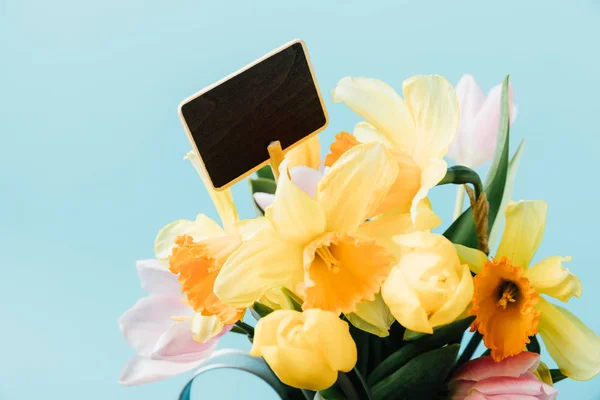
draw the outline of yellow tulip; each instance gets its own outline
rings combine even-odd
[[[215,282],[215,292],[222,301],[234,307],[247,307],[272,288],[284,286],[304,299],[303,309],[319,308],[337,313],[350,313],[355,311],[357,304],[365,300],[373,301],[394,262],[394,257],[373,239],[360,234],[359,229],[368,216],[379,203],[397,176],[397,165],[384,147],[376,142],[357,146],[345,153],[325,175],[318,185],[314,199],[291,182],[285,161],[282,165],[274,203],[266,209],[265,216],[270,226],[243,243],[224,264]]]
[[[571,258],[548,257],[529,267],[543,237],[548,206],[542,201],[521,201],[509,205],[506,210],[506,226],[496,256],[491,261],[480,251],[456,245],[461,260],[469,264],[472,271],[478,274],[474,279],[475,291],[471,313],[477,316],[473,326],[483,335],[485,345],[490,348],[492,357],[497,361],[521,352],[529,341],[529,337],[539,332],[549,353],[556,362],[563,374],[575,380],[588,380],[600,372],[600,338],[572,314],[563,308],[552,304],[540,295],[546,295],[565,302],[574,296],[580,297],[582,289],[579,279],[561,264]]]
[[[426,231],[421,231],[394,237],[399,246],[401,254],[398,264],[393,268],[382,288],[383,299],[398,322],[414,332],[432,333],[434,327],[447,324],[457,319],[470,303],[473,295],[473,281],[467,264],[461,264],[453,244],[443,236]]]
[[[422,200],[426,198],[429,190],[443,178],[447,169],[447,164],[443,158],[456,133],[459,122],[459,109],[455,91],[451,84],[442,77],[435,75],[423,75],[410,78],[403,82],[404,101],[394,89],[385,83],[375,79],[344,77],[332,92],[334,102],[343,102],[367,121],[357,124],[353,132],[355,139],[350,138],[344,133],[338,135],[337,144],[332,145],[332,153],[327,158],[326,164],[333,164],[342,152],[360,142],[379,142],[391,150],[399,167],[397,178],[380,207],[374,211],[374,215],[393,209],[398,209],[411,213],[413,220],[416,220],[417,209]]]
[[[253,344],[250,354],[254,356],[262,356],[281,381],[289,386],[316,391],[325,389],[331,386],[337,381],[338,371],[347,372],[353,368],[357,360],[357,351],[356,346],[349,332],[348,324],[340,319],[336,314],[318,309],[312,309],[301,312],[290,310],[278,310],[259,320],[255,328]]]

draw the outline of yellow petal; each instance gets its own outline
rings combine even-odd
[[[384,144],[387,148],[394,149],[394,144],[384,134],[372,125],[366,122],[359,122],[354,129],[353,134],[359,142],[365,143],[372,142],[378,142]]]
[[[389,336],[389,329],[395,320],[389,309],[383,300],[381,295],[377,294],[374,301],[364,301],[358,304],[354,313],[345,314],[345,316],[350,323],[357,328],[380,337],[385,337]]]
[[[546,364],[544,362],[540,361],[539,365],[534,373],[539,380],[551,386],[553,386],[553,382],[550,370]]]
[[[293,245],[281,239],[270,227],[260,231],[247,241],[230,256],[220,271],[214,285],[214,292],[223,302],[234,307],[247,307],[251,305],[270,289],[279,286],[284,286],[292,290],[303,280],[303,262],[302,247]]]
[[[391,313],[401,325],[413,331],[425,333],[432,333],[433,329],[429,322],[427,314],[425,310],[421,305],[419,297],[414,290],[408,283],[403,272],[397,267],[391,271],[382,288],[381,293],[383,298]]]
[[[420,190],[422,186],[422,170],[414,161],[411,157],[405,156],[397,153],[393,153],[398,166],[398,174],[395,180],[378,209],[372,215],[376,215],[393,211],[409,212],[415,196]]]
[[[600,338],[580,320],[574,315],[565,309],[540,298],[537,308],[542,312],[539,322],[540,334],[549,353],[555,361],[563,374],[575,380],[588,380],[600,373]]]
[[[200,176],[211,198],[223,225],[224,229],[228,232],[234,232],[236,222],[238,221],[238,214],[232,196],[230,189],[226,189],[221,191],[216,191],[213,186],[205,170],[204,166],[198,156],[194,151],[191,151],[184,157],[190,161]]]
[[[279,179],[275,195],[275,202],[265,210],[265,217],[270,220],[275,230],[282,239],[297,244],[303,245],[308,243],[325,230],[325,216],[323,211],[317,202],[292,182],[289,175],[285,161],[281,166]]]
[[[261,356],[261,348],[265,346],[277,346],[279,329],[283,321],[292,318],[300,318],[301,313],[293,310],[277,310],[264,317],[259,320],[255,327],[255,333],[253,341],[253,345],[250,354],[254,356]]]
[[[388,141],[394,143],[394,148],[408,155],[412,154],[415,147],[415,131],[413,119],[402,99],[392,87],[381,81],[374,79],[345,77],[339,81],[338,85],[332,92],[334,102],[343,102],[349,107],[386,136]]]
[[[259,217],[251,219],[239,221],[237,224],[236,229],[243,240],[247,240],[263,229],[268,228],[270,225],[269,221],[263,217]]]
[[[318,203],[325,212],[327,230],[341,233],[354,231],[380,204],[384,196],[394,181],[398,173],[398,166],[386,149],[380,143],[370,143],[354,146],[339,158],[319,183],[316,195]]]
[[[562,262],[570,261],[570,257],[565,258],[558,256],[552,256],[544,259],[537,263],[528,270],[525,275],[536,289],[540,293],[548,295],[558,299],[564,302],[568,301],[573,296],[580,297],[582,290],[582,286],[580,280],[567,269],[563,267]]]
[[[457,97],[453,86],[445,79],[438,75],[419,75],[407,79],[403,84],[403,90],[405,98],[405,104],[412,114],[416,128],[416,146],[413,155],[418,164],[423,167],[429,164],[431,159],[440,159],[444,156],[456,133],[459,122],[459,110]]]
[[[544,233],[547,210],[547,204],[543,201],[519,201],[508,206],[506,210],[506,223],[504,232],[495,258],[500,258],[504,256],[514,265],[527,269],[541,242]]]
[[[316,170],[320,168],[321,161],[320,158],[320,147],[318,135],[315,135],[288,151],[285,155],[285,159],[289,161],[288,168],[291,168],[298,166],[306,166]]]
[[[472,272],[477,274],[481,272],[483,265],[489,261],[487,255],[479,250],[467,247],[459,244],[454,244],[459,257],[461,263],[467,264]]]
[[[445,175],[447,170],[447,163],[442,159],[431,159],[428,165],[427,165],[421,170],[420,179],[420,188],[414,196],[412,202],[410,210],[413,220],[416,220],[417,216],[417,211],[418,205],[423,199],[427,197],[430,189],[431,189],[439,183]]]
[[[443,306],[431,315],[429,322],[432,327],[435,327],[448,324],[456,320],[465,310],[472,300],[474,289],[473,280],[468,265],[464,264],[462,274],[460,277],[460,281],[454,293],[454,296],[450,297]]]
[[[191,323],[191,329],[193,334],[193,338],[196,342],[200,343],[204,343],[211,339],[223,331],[224,325],[221,321],[218,316],[214,315],[210,316],[204,316],[199,313],[194,313]]]
[[[224,233],[223,229],[215,222],[204,214],[198,214],[195,221],[185,220],[178,220],[171,223],[162,228],[156,236],[154,249],[156,258],[160,260],[166,260],[171,254],[176,238],[184,235],[191,236],[196,241],[218,236],[222,236]]]

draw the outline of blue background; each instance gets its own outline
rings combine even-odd
[[[546,199],[549,203],[547,231],[538,256],[573,255],[570,267],[584,283],[584,295],[567,306],[600,334],[600,320],[594,307],[600,302],[597,231],[600,220],[596,202],[598,123],[600,83],[598,48],[600,33],[600,1],[506,1],[483,5],[478,1],[403,1],[375,2],[343,0],[289,2],[279,1],[152,1],[148,0],[54,1],[0,0],[0,326],[0,399],[174,399],[186,377],[134,388],[121,387],[116,381],[131,352],[121,335],[116,320],[142,293],[135,270],[135,260],[151,257],[154,235],[165,223],[204,212],[216,219],[216,213],[194,170],[182,158],[190,148],[175,111],[180,100],[290,40],[300,37],[306,41],[332,121],[321,142],[327,144],[335,132],[351,129],[358,118],[343,105],[330,103],[329,91],[343,75],[378,77],[399,88],[403,79],[417,73],[440,73],[456,84],[463,72],[473,73],[486,91],[510,72],[520,113],[514,125],[512,148],[526,136],[526,148],[515,189],[514,199]],[[197,382],[207,398],[235,399],[243,392],[252,391],[250,398],[277,398],[261,383],[239,372],[216,372]],[[600,399],[600,377],[584,383],[560,382],[561,398]],[[434,204],[447,225],[451,215],[455,190],[438,187],[433,194]],[[254,215],[246,182],[234,186],[234,195],[243,217]],[[248,347],[245,340],[232,334],[222,341],[222,347]]]

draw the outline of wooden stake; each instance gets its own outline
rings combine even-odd
[[[279,175],[279,165],[283,162],[284,156],[280,141],[274,141],[269,144],[268,148],[268,152],[270,156],[270,162],[274,177],[277,182]]]

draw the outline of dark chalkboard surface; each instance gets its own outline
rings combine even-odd
[[[298,40],[279,49],[206,89],[183,101],[179,107],[179,114],[193,144],[197,149],[215,189],[224,189],[267,163],[269,158],[267,147],[272,141],[278,140],[285,151],[326,127],[328,121],[326,111],[313,74],[304,43]]]

